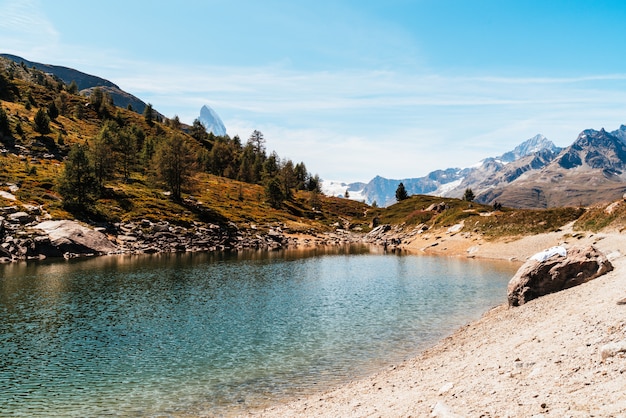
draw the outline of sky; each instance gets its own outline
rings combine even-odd
[[[308,170],[325,180],[368,181],[377,175],[392,179],[418,178],[436,169],[471,166],[485,157],[498,156],[540,132],[559,146],[569,146],[581,131],[588,128],[614,130],[626,121],[626,30],[626,3],[622,0],[266,0],[91,1],[65,0],[0,0],[0,52],[14,54],[31,61],[67,66],[108,79],[148,103],[167,117],[177,116],[190,125],[206,103],[220,115],[231,137],[238,135],[245,142],[254,129],[263,132],[267,149],[296,162],[304,162]]]

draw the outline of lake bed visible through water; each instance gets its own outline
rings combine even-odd
[[[0,416],[212,416],[229,415],[312,392],[364,376],[407,359],[490,308],[506,301],[506,285],[518,267],[516,263],[378,252],[362,246],[297,251],[175,254],[145,256],[105,257],[83,260],[11,264],[0,266]]]

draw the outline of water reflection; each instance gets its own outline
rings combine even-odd
[[[493,305],[504,301],[504,288],[516,266],[509,263],[489,263],[453,258],[419,257],[370,251],[364,246],[268,252],[171,254],[110,257],[58,262],[39,262],[0,266],[0,381],[4,382],[0,398],[0,410],[14,416],[152,415],[221,414],[350,379],[371,372],[382,364],[402,360]]]

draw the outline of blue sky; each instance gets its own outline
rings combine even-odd
[[[0,51],[41,62],[72,67],[110,80],[149,103],[168,117],[178,115],[184,123],[192,123],[204,103],[210,105],[222,118],[229,134],[246,140],[255,128],[263,132],[269,149],[297,162],[304,161],[310,171],[328,180],[367,181],[376,175],[397,179],[422,176],[437,168],[467,167],[486,157],[501,154],[540,132],[560,146],[569,145],[584,128],[615,130],[626,121],[626,30],[626,1],[527,0],[368,0],[264,1],[217,0],[164,2],[150,1],[0,0]]]

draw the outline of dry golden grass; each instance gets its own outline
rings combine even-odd
[[[0,101],[10,120],[12,138],[4,138],[1,145],[12,151],[0,156],[0,190],[9,191],[9,183],[20,187],[15,193],[16,201],[0,197],[0,205],[40,205],[55,218],[72,218],[76,216],[91,220],[111,222],[124,222],[148,219],[153,221],[166,220],[174,223],[189,224],[195,221],[222,223],[232,222],[243,228],[256,228],[261,230],[280,225],[294,232],[308,232],[342,228],[367,232],[374,218],[380,223],[414,225],[425,224],[432,228],[447,228],[464,220],[466,229],[481,233],[488,238],[525,235],[553,231],[567,223],[577,220],[576,228],[594,231],[610,227],[621,230],[626,226],[626,202],[616,203],[609,212],[605,205],[586,210],[575,208],[558,208],[546,210],[518,210],[506,209],[492,213],[492,207],[460,200],[430,196],[413,196],[388,208],[373,208],[363,203],[334,197],[314,196],[309,192],[298,192],[278,210],[266,203],[264,187],[203,173],[198,174],[184,196],[183,202],[174,202],[166,196],[162,187],[152,181],[146,172],[135,172],[128,183],[119,177],[107,183],[105,193],[89,214],[71,214],[64,209],[56,187],[64,168],[63,158],[72,144],[90,141],[101,129],[103,121],[95,111],[86,105],[87,101],[84,97],[58,92],[49,88],[16,78],[13,82],[20,94],[11,101]],[[33,130],[33,120],[38,108],[45,106],[62,93],[66,101],[65,112],[50,124],[52,133],[42,136]],[[109,111],[124,125],[135,125],[143,129],[147,137],[158,138],[174,132],[170,127],[159,123],[149,126],[141,115],[125,109],[115,108]],[[447,209],[439,212],[426,210],[429,206],[440,203],[446,205]],[[77,106],[82,109],[82,118],[75,117],[73,110]],[[28,108],[26,101],[30,97],[34,103]],[[22,134],[16,134],[19,124]]]

